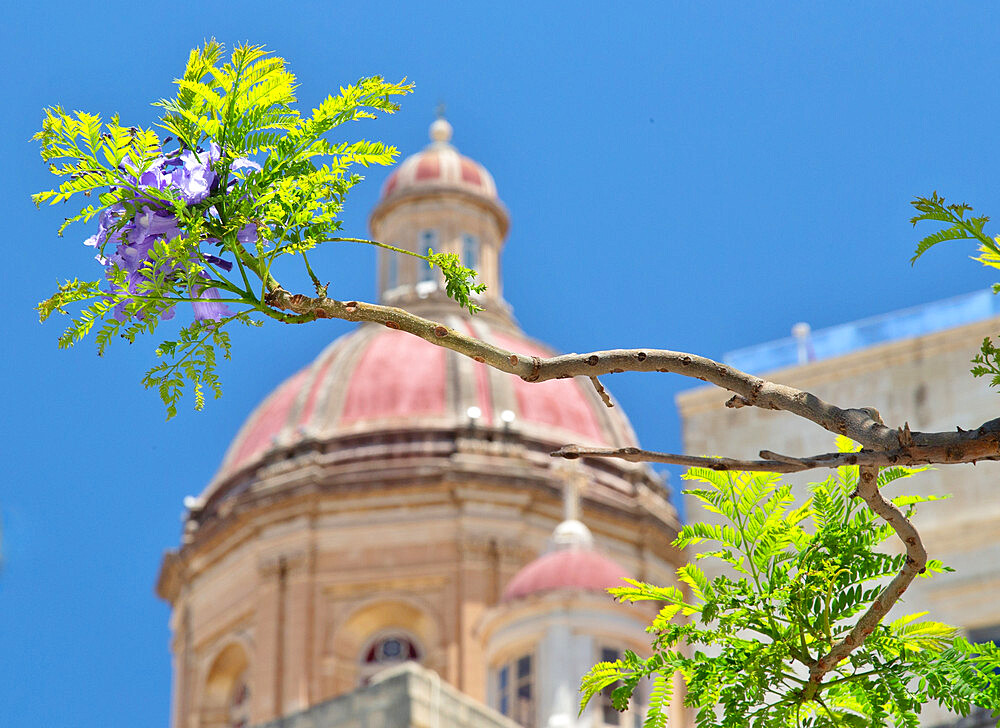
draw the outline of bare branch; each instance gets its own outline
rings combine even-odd
[[[636,462],[655,462],[693,467],[703,467],[719,471],[733,470],[790,473],[806,471],[814,469],[858,465],[870,465],[878,467],[905,466],[916,466],[941,463],[953,463],[976,462],[981,460],[1000,461],[1000,454],[984,455],[977,454],[983,441],[970,441],[967,448],[948,451],[939,447],[917,448],[887,452],[864,450],[852,453],[826,453],[801,458],[788,456],[766,450],[760,452],[761,460],[745,460],[722,457],[707,457],[658,452],[631,447],[617,449],[599,448],[588,448],[575,445],[566,445],[550,454],[554,457],[576,459],[582,457],[613,458]]]
[[[742,460],[720,457],[705,457],[655,452],[632,447],[618,449],[586,448],[575,445],[566,445],[549,454],[553,457],[561,457],[567,459],[576,459],[582,457],[616,458],[634,462],[656,462],[694,467],[703,467],[721,471],[738,470],[776,472],[796,472],[808,468],[772,460]]]
[[[879,466],[867,464],[859,467],[858,485],[852,496],[862,498],[871,510],[888,523],[903,542],[907,553],[906,559],[900,571],[881,592],[844,638],[832,646],[828,653],[816,659],[809,667],[809,678],[802,695],[804,700],[817,699],[823,677],[858,648],[879,624],[903,594],[917,574],[925,570],[927,555],[917,531],[903,513],[893,504],[882,496],[878,488]],[[873,408],[864,408],[876,422],[883,423],[879,412]]]
[[[398,308],[353,301],[344,302],[329,298],[292,294],[275,286],[265,297],[273,316],[288,323],[303,323],[320,318],[335,318],[352,321],[377,323],[409,333],[531,382],[578,376],[595,377],[606,374],[630,371],[675,373],[708,382],[735,394],[728,405],[734,407],[753,406],[766,409],[786,411],[813,422],[832,433],[846,435],[870,450],[879,450],[881,458],[871,462],[879,465],[975,462],[1000,458],[1000,417],[969,431],[923,433],[886,427],[872,417],[872,411],[865,408],[839,408],[808,392],[768,381],[707,358],[682,352],[654,349],[625,349],[563,355],[545,358],[515,353]],[[821,463],[825,455],[801,459],[818,463],[809,467],[835,467],[842,462]],[[768,458],[788,465],[791,458]],[[594,453],[595,457],[617,457],[621,455]],[[767,466],[777,472],[791,472]],[[649,457],[653,461],[670,462]]]
[[[925,570],[927,554],[918,533],[912,524],[898,508],[882,496],[877,487],[878,466],[861,466],[859,470],[859,484],[855,494],[863,499],[869,508],[890,524],[906,547],[906,560],[901,570],[882,591],[845,637],[831,647],[830,651],[810,665],[809,682],[803,690],[803,699],[808,700],[815,696],[824,676],[863,644],[865,640],[883,620],[917,575]]]

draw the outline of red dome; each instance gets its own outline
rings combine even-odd
[[[387,179],[382,188],[382,200],[409,192],[421,192],[432,190],[454,189],[486,198],[494,203],[498,202],[496,186],[491,174],[479,163],[462,155],[449,143],[452,131],[450,124],[439,118],[431,127],[431,137],[433,142],[422,151],[405,159]]]
[[[609,447],[635,446],[635,437],[620,408],[607,409],[587,380],[578,378],[529,383],[405,333],[369,323],[329,345],[312,364],[283,383],[250,415],[231,445],[210,490],[237,473],[253,468],[272,450],[292,447],[307,441],[328,441],[347,435],[404,429],[478,427],[512,430],[524,436],[557,446],[570,442]],[[470,319],[456,314],[442,320],[445,325],[526,355],[551,356],[551,351],[512,328],[496,329],[481,319]],[[479,417],[470,421],[470,408],[479,409]]]
[[[630,576],[623,567],[612,560],[589,548],[568,548],[547,553],[534,560],[517,573],[504,590],[501,601],[505,602],[553,590],[570,589],[598,592],[603,592],[612,587],[624,586],[622,579]]]

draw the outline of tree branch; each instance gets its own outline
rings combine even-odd
[[[871,457],[873,465],[960,463],[1000,459],[1000,418],[989,421],[972,431],[912,433],[907,426],[896,431],[878,422],[868,408],[840,408],[806,391],[768,381],[707,358],[682,352],[656,349],[623,349],[543,358],[512,352],[396,307],[293,294],[276,285],[265,297],[272,316],[287,323],[303,323],[320,318],[335,318],[349,321],[378,323],[414,335],[531,382],[579,376],[593,377],[627,371],[675,373],[710,383],[735,394],[726,405],[735,408],[748,406],[785,411],[813,422],[832,433],[844,435],[879,453],[858,453],[859,458]],[[848,464],[824,455],[798,459],[769,454],[761,456],[799,470]],[[630,450],[619,453],[580,450],[577,455],[646,460]],[[733,469],[764,469],[779,472],[793,472],[772,465],[747,468],[745,461],[732,460]],[[651,461],[670,462],[685,457],[652,453]]]
[[[898,508],[882,496],[877,486],[878,466],[860,466],[859,471],[859,483],[855,495],[862,498],[871,510],[888,522],[904,544],[906,551],[906,560],[901,570],[880,593],[846,636],[833,646],[828,653],[815,661],[810,667],[809,681],[803,692],[803,700],[809,700],[816,695],[823,677],[862,644],[897,602],[916,576],[925,570],[927,554],[917,531],[912,524]]]
[[[613,458],[634,462],[655,462],[693,467],[703,467],[719,471],[739,470],[784,473],[802,472],[814,469],[846,466],[869,465],[880,467],[905,466],[916,466],[932,464],[974,462],[981,460],[1000,460],[1000,454],[977,456],[967,450],[979,450],[983,442],[974,440],[957,450],[938,447],[915,448],[886,452],[865,450],[852,453],[827,453],[804,457],[792,457],[766,450],[760,452],[761,460],[745,460],[723,457],[693,456],[652,451],[633,447],[616,449],[583,447],[576,445],[566,445],[551,453],[552,457],[575,459],[582,457]]]
[[[925,570],[927,554],[917,531],[903,513],[893,504],[882,496],[878,488],[878,477],[879,469],[877,465],[866,464],[859,466],[858,486],[851,496],[862,498],[870,509],[888,523],[903,542],[906,550],[906,559],[900,571],[880,593],[844,638],[832,646],[828,653],[819,658],[809,666],[809,679],[802,692],[803,700],[820,699],[818,694],[824,676],[857,649],[882,621],[916,576]],[[881,415],[873,408],[865,408],[875,421],[882,423]],[[900,431],[901,440],[909,440],[909,427]]]

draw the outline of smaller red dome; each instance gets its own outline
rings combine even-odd
[[[424,192],[428,190],[452,189],[482,197],[494,203],[498,202],[496,186],[491,174],[479,163],[460,154],[450,143],[452,132],[451,125],[443,119],[438,119],[431,127],[431,143],[424,150],[405,159],[387,179],[382,188],[382,200],[411,192]]]
[[[629,577],[627,571],[616,562],[589,548],[566,548],[544,554],[531,562],[515,575],[502,594],[501,602],[506,602],[545,592],[563,589],[574,589],[586,591],[603,592],[612,587],[624,586],[622,579]]]

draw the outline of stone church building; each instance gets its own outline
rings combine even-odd
[[[638,725],[643,713],[641,693],[630,712],[618,714],[603,697],[577,716],[579,678],[592,664],[630,649],[648,653],[648,611],[615,604],[604,591],[625,576],[671,585],[682,556],[670,544],[680,526],[662,480],[646,466],[618,461],[558,461],[548,453],[567,442],[614,447],[638,444],[621,407],[607,408],[585,379],[530,384],[398,331],[367,323],[331,344],[266,398],[247,419],[202,494],[188,500],[181,544],[164,555],[156,591],[172,605],[173,728],[242,728],[264,724],[297,728],[447,726],[562,728]],[[449,122],[439,118],[431,127],[431,144],[397,166],[370,217],[371,236],[410,250],[455,252],[487,284],[482,313],[471,317],[443,295],[439,273],[415,258],[378,251],[378,291],[381,300],[521,353],[547,355],[551,351],[522,332],[502,296],[501,255],[510,220],[487,169],[454,149]]]

